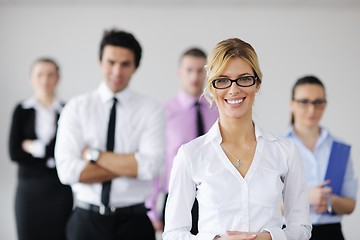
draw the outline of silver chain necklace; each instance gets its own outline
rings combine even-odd
[[[226,152],[228,152],[236,161],[237,162],[232,162],[235,167],[240,168],[242,165],[242,161],[231,153],[223,144],[222,146]],[[249,151],[250,147],[249,145],[248,148],[247,148],[245,153],[247,153]]]

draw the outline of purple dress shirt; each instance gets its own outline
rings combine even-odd
[[[153,192],[151,196],[147,201],[147,205],[151,210],[148,214],[151,220],[156,220],[160,219],[159,215],[156,210],[156,201],[160,192],[168,193],[168,187],[171,169],[173,164],[173,160],[176,155],[178,150],[182,144],[189,142],[197,137],[197,121],[196,102],[199,101],[205,133],[209,130],[218,118],[219,116],[217,107],[213,104],[211,107],[208,101],[203,97],[198,98],[190,95],[184,92],[180,92],[177,96],[169,101],[165,104],[166,120],[166,152],[165,165],[161,176],[153,182]]]

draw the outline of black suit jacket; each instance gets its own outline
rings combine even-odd
[[[43,175],[53,173],[56,169],[51,169],[46,166],[46,161],[50,158],[54,158],[54,150],[56,138],[56,134],[46,147],[45,154],[44,158],[36,158],[22,149],[22,142],[27,139],[33,140],[37,139],[35,131],[35,121],[36,113],[35,109],[31,108],[27,109],[23,108],[21,103],[16,106],[13,114],[10,131],[9,142],[9,148],[10,156],[11,160],[19,164],[19,178],[29,178]],[[59,113],[57,113],[56,120],[53,124],[57,125],[57,121],[59,117]]]

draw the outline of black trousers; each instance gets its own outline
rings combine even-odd
[[[67,239],[70,240],[155,240],[155,232],[151,222],[146,213],[136,214],[124,214],[118,213],[111,215],[101,215],[95,212],[79,208],[75,208],[67,226]]]
[[[71,214],[73,206],[72,192],[70,187],[61,184],[56,176],[47,176],[34,179],[19,180],[16,191],[15,202],[15,213],[18,239],[21,240],[65,240],[65,231],[67,222]]]
[[[341,224],[340,223],[337,223],[333,224],[329,224],[313,225],[312,234],[310,240],[344,240],[344,239],[341,228]]]
[[[191,231],[190,229],[191,234],[196,235],[198,234],[198,225],[199,213],[198,202],[196,198],[195,199],[191,212],[192,218],[192,226]],[[165,197],[163,209],[162,216],[162,220],[165,226],[165,212],[166,204],[168,196],[168,194],[166,194]]]

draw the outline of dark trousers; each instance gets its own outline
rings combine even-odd
[[[337,223],[333,224],[329,224],[313,225],[312,234],[310,240],[344,240],[344,239],[341,228],[341,224],[340,223]]]
[[[33,179],[19,180],[16,191],[15,202],[15,211],[18,240],[65,240],[65,231],[67,222],[71,214],[73,206],[72,192],[70,187],[62,185],[59,181],[56,176],[48,176],[37,179]]]
[[[196,235],[198,234],[198,225],[199,213],[198,202],[196,198],[195,199],[191,212],[192,218],[192,226],[191,231],[190,229],[191,234]],[[165,226],[165,212],[166,204],[168,196],[168,194],[165,195],[164,208],[163,206],[162,220]]]
[[[118,213],[111,215],[101,215],[98,213],[92,211],[75,208],[67,226],[67,239],[70,240],[155,240],[155,232],[151,222],[146,213],[136,214],[124,214]]]

